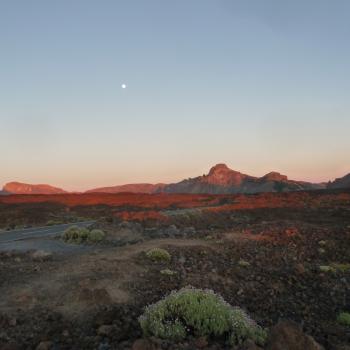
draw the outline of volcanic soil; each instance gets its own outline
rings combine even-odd
[[[160,299],[173,290],[189,285],[200,288],[209,288],[222,295],[230,304],[242,307],[260,324],[268,329],[272,327],[281,319],[291,320],[301,325],[305,333],[311,336],[327,350],[345,349],[350,342],[350,329],[336,321],[338,313],[350,310],[350,201],[346,198],[342,203],[310,207],[225,209],[221,212],[192,211],[189,219],[188,212],[181,211],[170,214],[171,220],[166,222],[123,221],[115,216],[102,218],[93,225],[107,232],[107,241],[74,254],[35,252],[0,252],[0,349],[131,349],[142,335],[138,320],[145,306]],[[193,338],[179,344],[154,339],[150,349],[224,349],[225,345],[208,339],[203,343]],[[153,247],[164,247],[171,255],[171,262],[156,263],[149,260],[145,253]],[[173,271],[171,275],[161,273],[165,268]]]

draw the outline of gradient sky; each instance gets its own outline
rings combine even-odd
[[[350,169],[350,0],[172,0],[0,0],[0,184],[13,180],[34,183],[48,183],[72,190],[134,182],[170,182],[204,173],[215,163],[224,162],[234,169],[259,177],[274,169],[294,179],[322,181],[345,175]]]

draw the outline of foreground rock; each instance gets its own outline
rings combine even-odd
[[[278,323],[278,324],[271,328],[267,345],[266,350],[323,350],[324,348],[320,345],[311,337],[302,332],[301,326],[291,321],[283,320]]]

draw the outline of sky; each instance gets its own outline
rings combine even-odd
[[[272,170],[280,172],[295,180],[326,181],[350,173],[350,0],[166,0],[0,0],[0,186],[6,182],[48,183],[70,190],[82,190],[95,187],[137,182],[172,182],[206,173],[215,163],[225,163],[232,168],[259,177]]]

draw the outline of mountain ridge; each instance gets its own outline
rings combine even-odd
[[[160,183],[155,184],[143,183],[126,184],[122,185],[101,187],[87,190],[81,193],[119,193],[123,192],[138,193],[194,193],[218,194],[249,193],[272,192],[282,192],[306,190],[323,189],[350,188],[350,173],[327,183],[314,183],[302,181],[290,180],[287,176],[275,171],[270,172],[261,177],[251,176],[229,168],[225,163],[219,163],[210,168],[208,174],[191,178],[168,184]],[[3,188],[0,195],[17,194],[57,194],[72,193],[60,188],[45,184],[28,184],[20,182],[8,182]]]
[[[10,182],[6,184],[5,184],[2,191],[3,192],[11,194],[63,194],[68,192],[60,188],[45,184],[30,184],[19,182]]]

